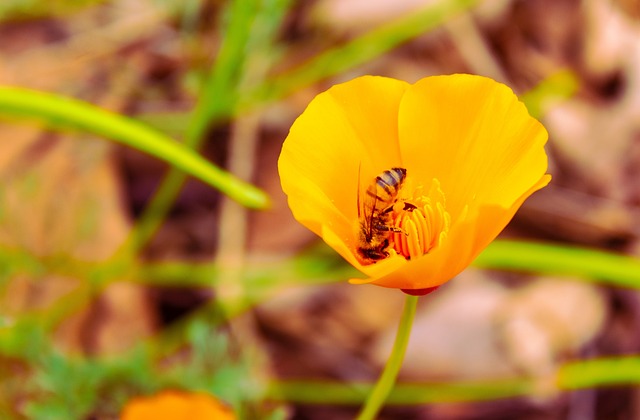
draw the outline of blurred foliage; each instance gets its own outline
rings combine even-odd
[[[0,3],[0,21],[6,21],[12,19],[31,19],[39,17],[43,17],[60,16],[80,10],[85,7],[105,2],[105,0],[53,0],[45,2],[38,0],[6,0]]]
[[[398,383],[387,400],[388,405],[419,405],[433,403],[442,403],[482,401],[528,396],[547,398],[560,390],[575,390],[607,385],[619,385],[623,384],[636,385],[640,383],[640,358],[628,356],[616,358],[606,358],[571,362],[561,366],[552,376],[541,378],[528,378],[493,380],[426,383]],[[339,384],[326,381],[282,381],[273,384],[269,391],[269,398],[275,401],[291,401],[310,404],[361,404],[372,390],[372,385],[363,383]]]
[[[200,88],[197,104],[190,116],[185,135],[184,143],[187,147],[198,149],[202,144],[206,130],[211,128],[221,121],[234,115],[244,87],[262,81],[264,73],[278,56],[275,44],[277,34],[289,4],[289,0],[248,0],[231,2],[223,13],[221,25],[221,42],[216,59]],[[133,254],[146,243],[158,228],[176,197],[185,178],[181,172],[172,168],[136,225],[126,245],[123,249],[123,253]]]
[[[257,408],[255,404],[261,397],[261,386],[252,374],[249,361],[230,356],[229,341],[224,333],[218,331],[204,320],[196,319],[187,326],[181,352],[166,360],[156,360],[142,347],[134,348],[124,357],[111,358],[105,357],[89,358],[65,354],[53,348],[50,341],[41,330],[33,330],[30,334],[23,331],[23,337],[31,346],[32,352],[22,354],[23,360],[29,364],[29,379],[14,377],[14,381],[4,384],[4,391],[8,393],[25,393],[28,398],[24,413],[30,418],[65,419],[95,417],[102,418],[117,417],[121,405],[136,395],[150,394],[165,389],[195,390],[209,392],[232,404],[238,413],[249,412],[248,417],[268,415],[268,411]],[[26,388],[21,384],[22,380],[27,383]]]
[[[255,208],[265,208],[268,204],[268,199],[265,193],[253,186],[241,181],[207,161],[201,156],[169,138],[129,118],[108,112],[92,105],[71,99],[20,88],[0,87],[0,113],[14,117],[40,120],[53,128],[84,131],[103,136],[130,146],[169,162],[175,167],[200,179],[248,207]]]

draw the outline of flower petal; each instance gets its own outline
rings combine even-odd
[[[540,123],[529,115],[525,107],[508,87],[485,77],[467,75],[452,75],[424,78],[408,89],[401,102],[399,114],[399,139],[403,163],[411,175],[419,179],[438,179],[447,198],[447,208],[454,221],[466,205],[483,204],[493,204],[508,208],[526,191],[540,179],[547,169],[547,159],[543,146],[547,139],[547,132]]]
[[[300,117],[295,121],[283,146],[278,164],[282,187],[288,198],[289,205],[296,220],[324,238],[327,231],[333,232],[332,240],[344,243],[342,247],[353,251],[356,245],[354,231],[357,225],[358,179],[363,183],[362,189],[381,171],[399,165],[400,161],[397,135],[397,119],[399,103],[409,85],[405,82],[383,77],[365,76],[333,87],[315,98]]]
[[[525,107],[508,87],[481,76],[453,75],[426,78],[410,86],[404,82],[380,77],[365,76],[334,87],[316,97],[293,125],[283,147],[278,166],[282,185],[295,218],[320,236],[349,262],[370,278],[352,279],[352,283],[371,283],[386,287],[424,291],[438,286],[451,279],[469,265],[509,222],[525,199],[549,182],[550,176],[545,174],[548,166],[544,146],[548,136],[544,127],[529,115]],[[375,176],[394,167],[406,168],[408,177],[416,181],[419,189],[437,180],[440,186],[447,230],[440,233],[441,242],[424,256],[412,252],[409,261],[391,249],[391,257],[363,266],[356,255],[359,225],[358,200]]]
[[[121,420],[145,420],[149,419],[160,420],[205,420],[209,419],[228,420],[234,420],[236,417],[232,411],[212,396],[204,393],[190,393],[181,391],[167,390],[151,396],[138,397],[131,400],[126,404],[120,416]]]

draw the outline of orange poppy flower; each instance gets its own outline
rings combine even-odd
[[[315,97],[293,125],[282,149],[278,164],[282,186],[295,219],[319,236],[357,269],[366,275],[367,279],[351,279],[352,283],[369,283],[399,289],[411,294],[425,294],[456,276],[501,232],[527,197],[550,182],[544,145],[548,136],[543,126],[527,112],[525,107],[508,87],[485,77],[459,74],[425,78],[412,85],[392,78],[364,76],[333,87]]]
[[[236,418],[232,411],[210,395],[205,393],[190,393],[179,391],[167,390],[151,396],[144,397],[140,397],[133,399],[126,404],[121,415],[121,420],[232,420]]]

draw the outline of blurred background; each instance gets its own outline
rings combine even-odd
[[[551,185],[530,198],[501,237],[560,243],[638,256],[640,226],[640,2],[595,0],[236,0],[3,0],[0,4],[0,83],[70,96],[133,118],[194,148],[212,162],[266,190],[273,203],[267,211],[248,211],[200,181],[185,177],[154,157],[88,133],[46,130],[41,123],[0,116],[0,419],[115,419],[128,399],[165,389],[204,390],[231,405],[241,419],[352,419],[359,403],[344,403],[328,394],[318,403],[303,396],[318,383],[374,382],[388,357],[405,295],[397,291],[345,283],[355,272],[292,218],[279,185],[276,161],[288,128],[314,96],[332,85],[367,73],[414,82],[426,76],[462,72],[489,76],[512,87],[548,129]],[[563,363],[586,358],[634,354],[640,351],[640,295],[633,289],[603,286],[583,279],[472,268],[421,301],[400,381],[436,384],[469,382],[481,385],[454,403],[436,392],[430,404],[393,405],[384,410],[380,419],[640,419],[640,394],[633,386],[561,392],[542,382],[517,393],[520,378],[547,378]],[[501,380],[519,396],[487,395],[483,388]],[[289,394],[273,391],[288,380],[306,380]]]

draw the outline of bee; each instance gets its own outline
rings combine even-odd
[[[358,191],[358,207],[359,231],[357,252],[366,263],[374,263],[389,256],[387,249],[392,232],[403,232],[392,225],[391,211],[398,200],[399,193],[406,178],[407,170],[403,168],[394,167],[379,174],[364,192],[362,201]],[[360,183],[358,178],[358,189]]]

